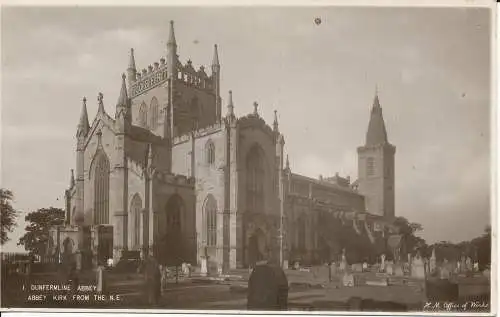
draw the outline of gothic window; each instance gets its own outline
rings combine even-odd
[[[206,158],[206,163],[209,165],[213,165],[215,162],[215,147],[212,141],[209,140],[206,144],[205,148]]]
[[[154,98],[153,96],[150,107],[150,113],[149,120],[150,118],[149,127],[153,130],[157,128],[158,124],[158,116],[159,108],[158,101],[155,96]]]
[[[367,176],[373,176],[375,173],[375,161],[373,157],[368,157],[366,161],[366,166]]]
[[[262,151],[260,147],[256,145],[249,152],[247,156],[246,164],[247,176],[247,208],[252,212],[262,212],[264,205],[264,161]]]
[[[101,224],[109,224],[109,182],[110,164],[104,152],[100,151],[96,156],[95,160],[94,175],[94,224],[98,225]]]
[[[208,246],[215,246],[217,243],[217,204],[215,199],[212,195],[208,195],[205,204],[204,210],[205,220],[206,238],[206,242]]]
[[[132,198],[130,210],[131,217],[132,223],[132,248],[136,249],[141,247],[140,246],[141,224],[141,219],[142,201],[139,195],[135,194],[133,198]]]
[[[138,122],[141,127],[147,127],[147,105],[143,102],[140,107],[139,112]]]

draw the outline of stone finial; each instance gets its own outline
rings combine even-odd
[[[154,68],[155,70],[159,68],[159,63],[157,62],[154,63]]]
[[[147,75],[147,70],[146,69],[142,69],[142,75],[145,76]]]
[[[130,50],[130,55],[129,64],[128,68],[132,70],[136,70],[136,67],[134,54],[134,50],[132,47]]]
[[[98,112],[100,112],[104,113],[103,96],[104,95],[100,92],[99,91],[97,99],[98,101]]]
[[[279,131],[278,124],[277,110],[274,110],[274,116],[273,129],[276,133],[277,132]]]
[[[153,67],[154,66],[150,65],[148,67],[148,71],[150,74],[153,70]]]
[[[163,66],[164,65],[166,60],[164,60],[166,59],[162,57],[160,60],[161,65]]]
[[[286,169],[289,170],[290,168],[289,157],[287,153],[286,160]]]
[[[256,116],[260,115],[258,113],[258,103],[256,102],[253,103],[254,109],[253,115],[254,114]]]
[[[216,43],[214,46],[214,53],[212,62],[212,66],[220,66],[219,62],[218,51],[218,47]]]
[[[169,38],[167,44],[167,45],[171,45],[176,46],[175,32],[174,29],[174,21],[172,20],[171,19],[170,24]]]

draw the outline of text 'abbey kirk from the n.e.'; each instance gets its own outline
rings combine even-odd
[[[113,258],[116,263],[125,253],[133,251],[153,255],[160,264],[172,265],[180,261],[197,265],[205,258],[210,268],[226,270],[248,266],[262,260],[283,264],[293,261],[312,264],[329,262],[344,253],[349,257],[371,257],[386,252],[390,238],[396,230],[392,222],[395,216],[394,163],[395,147],[389,143],[378,95],[374,99],[364,146],[358,147],[358,179],[352,182],[350,178],[340,176],[312,178],[294,173],[285,150],[285,136],[280,132],[276,112],[272,125],[267,124],[259,114],[258,104],[254,103],[253,112],[239,118],[235,116],[231,90],[223,111],[220,84],[221,68],[216,44],[209,76],[202,65],[197,71],[190,60],[183,64],[178,57],[173,21],[171,24],[165,57],[141,72],[137,69],[132,48],[127,72],[123,74],[115,115],[106,114],[102,93],[98,95],[98,112],[90,124],[84,99],[76,135],[76,168],[66,193],[66,223],[51,230],[49,253],[72,257],[79,268],[90,268]]]

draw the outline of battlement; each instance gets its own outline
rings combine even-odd
[[[131,78],[130,93],[130,97],[132,98],[145,92],[146,91],[158,86],[163,83],[168,79],[167,66],[165,62],[165,58],[161,58],[160,63],[156,62],[152,65],[149,65],[147,69],[143,69],[142,72],[137,71],[135,78]]]
[[[201,65],[198,71],[195,70],[190,59],[185,65],[179,64],[178,66],[177,79],[187,84],[188,85],[193,86],[199,89],[208,90],[212,90],[214,87],[214,83],[213,76],[209,77],[206,73],[203,65]]]
[[[218,132],[221,130],[223,123],[221,122],[216,122],[215,124],[207,126],[198,130],[194,132],[194,137],[197,138],[210,134]],[[188,134],[184,134],[179,136],[174,137],[173,142],[174,146],[175,145],[187,142],[192,139],[191,138],[191,134],[189,132]]]

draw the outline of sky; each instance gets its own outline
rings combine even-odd
[[[145,68],[165,56],[170,20],[174,20],[179,55],[183,64],[190,58],[195,68],[212,63],[213,44],[218,44],[222,73],[221,82],[224,110],[228,91],[232,89],[236,116],[245,115],[253,111],[252,102],[258,101],[260,114],[271,124],[274,110],[278,111],[280,130],[285,136],[285,151],[289,155],[292,171],[312,177],[340,175],[357,179],[357,147],[363,145],[376,86],[383,110],[389,141],[396,146],[396,214],[423,225],[421,235],[429,244],[443,240],[457,242],[480,236],[490,221],[490,115],[491,111],[490,14],[489,9],[459,8],[375,8],[371,7],[231,8],[170,7],[148,8],[82,8],[3,8],[1,13],[1,57],[2,77],[1,90],[1,187],[11,189],[15,196],[14,207],[21,211],[18,228],[10,235],[11,241],[1,248],[5,251],[23,250],[16,243],[24,231],[26,213],[46,206],[64,207],[64,190],[69,186],[70,170],[75,167],[76,128],[80,114],[82,97],[86,96],[90,120],[95,116],[97,109],[97,93],[103,92],[106,112],[113,114],[121,83],[121,75],[127,68],[130,48],[134,48],[137,68]]]

